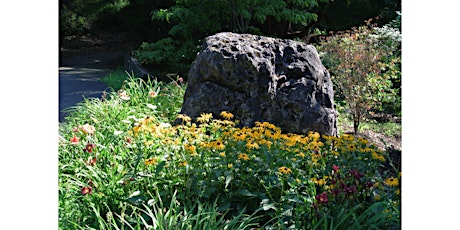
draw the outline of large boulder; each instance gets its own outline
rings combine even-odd
[[[230,111],[242,125],[252,127],[256,121],[267,121],[280,127],[283,131],[302,134],[314,131],[328,135],[337,135],[337,129],[336,125],[337,115],[333,98],[333,88],[329,73],[321,62],[316,49],[311,45],[291,40],[285,40],[247,34],[219,33],[205,39],[202,49],[191,66],[188,76],[188,83],[181,112],[195,119],[202,113],[213,113],[214,117],[218,117],[221,111]]]

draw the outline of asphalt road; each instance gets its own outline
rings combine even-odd
[[[59,123],[65,122],[65,118],[69,113],[66,109],[70,108],[80,102],[84,101],[84,98],[101,98],[103,91],[109,90],[106,84],[105,84],[99,80],[108,74],[122,64],[123,51],[105,51],[102,52],[80,55],[60,60],[59,75]]]

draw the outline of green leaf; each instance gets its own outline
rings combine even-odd
[[[242,190],[238,190],[237,194],[244,196],[252,197],[256,197],[257,195],[252,193],[246,189],[240,189]]]
[[[165,165],[165,161],[161,161],[161,163],[160,161],[156,167],[155,174],[155,176],[159,176],[158,175],[163,169]]]
[[[225,181],[225,188],[227,188],[230,183],[233,179],[233,176],[231,175],[227,175]]]
[[[261,202],[262,207],[264,211],[266,211],[270,209],[272,209],[276,211],[277,211],[277,209],[274,203],[269,203],[269,199],[263,199]]]

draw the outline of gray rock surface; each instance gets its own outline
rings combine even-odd
[[[221,111],[229,111],[235,115],[235,119],[239,120],[242,125],[252,127],[256,121],[267,121],[279,126],[283,131],[305,134],[309,131],[317,131],[323,134],[332,135],[337,135],[337,114],[333,98],[334,93],[329,73],[320,61],[317,51],[313,46],[291,40],[285,40],[247,34],[219,33],[205,39],[202,49],[191,66],[188,76],[188,86],[185,93],[181,113],[186,114],[194,119],[202,113],[213,113],[214,117],[218,117]]]

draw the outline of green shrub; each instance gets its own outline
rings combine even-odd
[[[322,56],[322,60],[331,72],[333,83],[337,94],[346,101],[353,117],[353,123],[354,132],[356,133],[362,120],[366,115],[370,115],[375,112],[380,112],[384,110],[385,106],[389,106],[400,112],[400,97],[398,93],[399,89],[392,86],[394,81],[400,81],[401,76],[399,64],[400,62],[400,35],[398,31],[384,27],[379,29],[373,28],[369,24],[352,30],[334,35],[323,42],[319,48]]]

